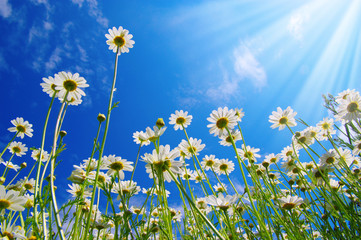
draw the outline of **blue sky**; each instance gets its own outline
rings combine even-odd
[[[113,111],[105,154],[115,154],[134,162],[138,147],[133,141],[132,133],[154,125],[157,118],[162,117],[168,122],[169,115],[176,110],[187,110],[194,118],[188,130],[190,136],[202,139],[206,146],[201,155],[214,154],[220,158],[234,158],[230,151],[218,146],[218,139],[208,133],[207,118],[212,110],[220,107],[243,108],[245,115],[242,125],[247,144],[261,149],[261,154],[277,153],[290,143],[290,133],[271,129],[267,118],[279,105],[282,109],[290,106],[308,123],[315,124],[328,114],[322,107],[322,94],[335,94],[347,88],[361,90],[361,25],[361,1],[317,0],[313,1],[297,0],[254,1],[240,0],[208,1],[128,1],[66,0],[62,1],[40,0],[0,0],[0,80],[0,146],[4,146],[12,136],[7,130],[13,118],[22,117],[34,125],[34,138],[22,140],[29,147],[39,147],[43,123],[50,99],[39,87],[43,77],[51,76],[60,71],[77,72],[87,80],[89,87],[81,105],[77,107],[69,107],[63,127],[68,133],[65,141],[67,149],[63,154],[57,185],[69,184],[65,178],[69,176],[73,165],[89,157],[97,126],[96,116],[106,111],[113,70],[114,54],[107,49],[105,34],[108,28],[122,26],[134,34],[135,46],[129,53],[120,55],[115,100],[120,102],[119,107]],[[183,133],[169,126],[161,142],[176,147],[183,137]],[[148,187],[143,176],[145,163],[140,163],[136,180],[143,187]],[[56,112],[59,108],[58,102],[53,110],[52,123],[49,128],[53,127]],[[31,161],[30,154],[13,162]],[[150,152],[153,148],[147,147],[141,153]],[[49,140],[46,144],[48,152],[51,144]]]

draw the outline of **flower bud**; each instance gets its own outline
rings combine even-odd
[[[23,169],[27,167],[27,163],[26,162],[22,162],[24,163],[21,163],[20,168]]]
[[[97,119],[100,123],[105,121],[106,119],[105,115],[100,113],[99,113],[97,117]]]
[[[66,136],[67,134],[68,133],[64,130],[62,130],[61,132],[60,130],[60,135],[62,138]]]
[[[158,118],[158,120],[156,122],[156,126],[160,129],[165,126],[165,124],[163,118]]]
[[[6,179],[4,177],[0,177],[0,184],[2,185],[5,181]]]

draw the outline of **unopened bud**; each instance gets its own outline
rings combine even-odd
[[[97,117],[97,119],[100,123],[105,121],[106,119],[105,115],[100,113],[99,113]]]
[[[0,177],[0,184],[2,185],[5,181],[6,179],[4,177]]]
[[[24,163],[21,163],[20,168],[22,169],[27,167],[27,163],[26,162],[22,162]]]
[[[160,129],[165,126],[165,124],[163,118],[158,118],[158,120],[156,122],[156,126]]]
[[[68,133],[64,130],[62,130],[61,132],[60,130],[60,135],[62,138],[66,136],[67,134]]]

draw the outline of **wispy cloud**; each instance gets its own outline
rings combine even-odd
[[[102,11],[99,9],[97,0],[86,0],[86,2],[89,8],[88,9],[88,14],[96,19],[96,20],[101,26],[106,27],[109,25],[109,20],[105,17],[103,15]],[[72,0],[72,2],[80,7],[82,7],[84,2],[84,0]]]
[[[0,16],[1,16],[5,18],[9,18],[7,17],[11,16],[12,11],[12,7],[11,6],[8,2],[8,0],[0,0]]]
[[[60,63],[62,59],[60,55],[61,55],[62,51],[61,48],[57,47],[52,53],[48,60],[45,64],[45,68],[48,73],[52,71],[52,70],[56,68],[57,64],[59,64]]]
[[[234,50],[233,54],[235,59],[234,64],[234,70],[238,76],[240,80],[245,79],[250,80],[255,87],[259,89],[267,85],[267,76],[265,71],[263,67],[256,58],[255,54],[251,50],[245,43],[241,42],[240,46]]]
[[[306,4],[306,6],[298,10],[292,14],[289,20],[287,28],[288,31],[291,36],[298,41],[302,41],[304,37],[304,25],[307,24],[310,18],[309,12],[309,8]]]
[[[77,6],[82,7],[82,5],[84,1],[85,0],[72,0],[73,3],[79,5]]]

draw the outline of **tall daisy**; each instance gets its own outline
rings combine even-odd
[[[133,169],[132,162],[125,160],[127,159],[122,159],[121,157],[117,157],[114,155],[110,155],[105,159],[104,163],[105,167],[106,165],[108,169],[107,175],[111,176],[112,175],[116,173],[119,174],[120,181],[124,179],[124,171],[133,171]]]
[[[50,97],[53,97],[54,94],[57,94],[58,90],[56,90],[56,86],[55,79],[53,77],[49,76],[48,78],[42,78],[42,79],[44,82],[40,84],[43,89],[43,92],[47,93]]]
[[[232,109],[229,110],[226,106],[225,108],[218,108],[218,110],[213,110],[209,118],[208,116],[207,120],[212,123],[207,125],[210,129],[210,133],[215,135],[216,137],[218,134],[218,137],[222,136],[226,129],[227,128],[230,130],[234,128],[237,124],[237,120],[238,118],[234,110]]]
[[[296,116],[297,112],[295,112],[290,108],[292,107],[288,107],[284,110],[283,110],[279,107],[277,107],[277,111],[273,111],[272,113],[273,114],[269,116],[269,122],[274,123],[271,126],[272,129],[279,127],[279,130],[281,130],[285,128],[287,126],[292,127],[297,125],[294,117]]]
[[[341,119],[342,122],[346,123],[350,121],[360,119],[361,117],[361,98],[358,92],[354,92],[356,93],[351,93],[347,95],[347,96],[344,100],[340,101],[337,111],[338,112],[337,119]]]
[[[32,152],[31,156],[35,161],[39,160],[40,156],[40,148],[38,149],[34,149]],[[42,154],[41,160],[42,162],[46,162],[48,160],[49,156],[48,152],[47,151],[43,151]]]
[[[199,152],[203,150],[205,146],[206,145],[201,143],[201,139],[191,138],[193,137],[189,138],[189,142],[183,139],[182,141],[178,146],[178,147],[180,151],[185,153],[185,157],[186,159],[190,159],[192,156],[193,155],[199,155]]]
[[[234,143],[235,142],[243,139],[242,138],[240,131],[236,129],[234,129],[229,132],[231,133],[230,136],[227,132],[227,134],[224,134],[220,137],[221,141],[219,141],[220,144],[224,146],[232,146],[232,138]]]
[[[32,132],[33,132],[32,126],[34,126],[27,121],[23,121],[25,120],[21,117],[17,117],[16,119],[10,121],[15,126],[7,129],[11,132],[15,132],[19,135],[16,135],[21,138],[24,138],[24,135],[31,137],[33,136]]]
[[[8,148],[10,152],[10,153],[15,154],[20,157],[23,155],[25,155],[28,149],[25,145],[20,142],[13,141],[15,142],[12,142]]]
[[[221,192],[220,194],[219,192],[218,197],[212,195],[205,197],[207,204],[220,208],[222,210],[226,210],[234,204],[235,204],[238,199],[238,196],[236,195],[232,196],[230,195],[226,195],[225,198]]]
[[[235,166],[233,162],[228,160],[229,159],[220,159],[217,163],[214,169],[214,170],[218,175],[227,174],[231,173],[235,168],[233,167]]]
[[[129,48],[133,48],[134,42],[135,44],[134,40],[130,40],[134,37],[131,33],[130,35],[128,30],[124,29],[120,26],[119,28],[113,27],[112,29],[108,29],[109,34],[104,35],[107,39],[106,43],[109,45],[109,50],[112,50],[115,54],[117,51],[119,47],[118,55],[119,54],[123,53],[127,53],[129,52]]]
[[[55,75],[55,83],[56,85],[55,89],[59,91],[57,96],[61,99],[64,99],[66,94],[67,93],[68,93],[66,101],[68,101],[72,102],[81,99],[81,97],[86,95],[82,89],[83,88],[85,88],[89,86],[86,82],[86,80],[82,77],[80,77],[78,73],[73,74],[69,72],[65,72],[63,71],[56,74]]]
[[[208,170],[214,167],[219,161],[219,159],[214,157],[216,156],[214,155],[205,155],[205,158],[204,156],[202,163],[201,161],[201,165],[204,170]]]
[[[171,114],[170,118],[168,119],[170,120],[169,124],[174,125],[174,129],[176,130],[181,129],[179,130],[183,130],[183,126],[185,129],[189,124],[190,126],[191,121],[193,117],[190,114],[189,116],[187,111],[183,112],[183,110],[178,111],[177,109],[175,112],[175,114]]]

